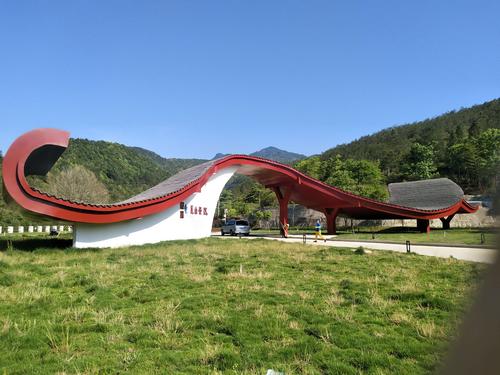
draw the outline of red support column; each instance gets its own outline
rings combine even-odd
[[[276,186],[272,188],[275,193],[279,203],[280,213],[279,211],[280,230],[283,236],[286,237],[288,236],[288,205],[291,193],[291,190]]]
[[[422,233],[430,233],[430,222],[429,220],[421,219],[417,219],[417,226],[418,230]]]
[[[341,209],[337,208],[326,208],[324,211],[327,221],[327,234],[336,234],[336,219]]]
[[[450,229],[450,223],[453,218],[455,215],[454,213],[446,218],[440,218],[441,221],[443,226],[443,229]]]

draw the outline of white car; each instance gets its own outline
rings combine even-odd
[[[247,236],[250,234],[250,226],[247,220],[241,220],[231,219],[226,222],[221,228],[221,235],[229,234],[232,235],[239,235],[241,234]]]

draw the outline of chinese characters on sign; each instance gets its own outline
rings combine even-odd
[[[190,214],[197,215],[208,215],[207,207],[198,207],[191,205],[190,208]]]
[[[185,204],[185,202],[181,202],[180,205],[180,218],[184,218],[185,214],[195,215],[199,215],[208,216],[208,208],[206,207],[196,206],[190,205],[188,211],[188,205]]]

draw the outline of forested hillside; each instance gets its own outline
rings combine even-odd
[[[171,175],[172,175],[182,170],[202,163],[208,160],[203,159],[192,159],[170,158],[165,158],[159,155],[152,151],[143,148],[137,147],[126,147],[150,159],[161,167]]]
[[[154,153],[140,148],[130,147],[121,144],[102,141],[94,141],[83,139],[70,139],[70,145],[53,167],[50,173],[57,174],[64,170],[76,165],[82,166],[95,174],[98,180],[104,184],[109,193],[110,202],[122,200],[139,193],[157,184],[178,171],[204,161],[201,160],[165,159]],[[44,178],[31,179],[38,186]]]
[[[362,159],[378,162],[383,173],[390,182],[409,179],[404,168],[408,166],[408,158],[413,146],[417,143],[431,148],[431,160],[436,169],[435,175],[446,176],[454,179],[466,189],[473,193],[482,192],[488,188],[477,174],[480,170],[482,162],[480,154],[484,145],[477,142],[488,141],[479,139],[484,131],[491,128],[500,129],[500,98],[473,107],[449,112],[440,116],[406,125],[391,127],[349,143],[336,146],[320,155],[320,160],[327,160],[338,155],[343,158]],[[428,150],[419,150],[426,153]]]

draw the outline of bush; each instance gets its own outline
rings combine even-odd
[[[361,246],[357,248],[354,252],[355,254],[360,255],[364,255],[366,253],[364,248]]]

